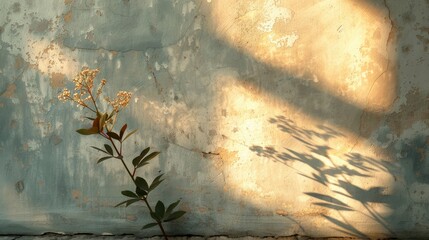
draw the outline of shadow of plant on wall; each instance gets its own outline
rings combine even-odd
[[[300,127],[293,121],[283,116],[277,116],[268,120],[269,122],[276,125],[278,129],[298,141],[300,150],[295,150],[293,146],[278,150],[271,146],[251,146],[250,150],[263,157],[282,163],[295,170],[300,175],[322,185],[319,191],[302,192],[313,199],[312,205],[334,211],[337,217],[333,217],[332,211],[327,212],[331,214],[321,214],[325,219],[334,225],[337,231],[359,238],[369,238],[366,234],[349,222],[356,222],[356,215],[378,224],[390,234],[395,234],[389,225],[389,221],[393,216],[385,213],[395,208],[394,203],[402,196],[388,191],[388,184],[383,185],[374,180],[377,174],[386,174],[395,179],[395,174],[399,173],[399,167],[388,161],[371,157],[352,151],[338,156],[327,142],[345,136],[340,132],[327,126],[319,125],[312,129]],[[369,185],[369,188],[361,187]],[[373,182],[368,185],[368,181]]]

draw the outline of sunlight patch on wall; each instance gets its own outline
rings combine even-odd
[[[396,97],[396,82],[391,63],[392,57],[390,46],[392,42],[392,29],[387,10],[381,10],[358,1],[341,1],[337,0],[321,1],[306,0],[302,1],[277,1],[271,0],[261,1],[236,1],[232,2],[218,1],[210,3],[210,20],[215,35],[259,61],[270,66],[278,68],[308,84],[312,84],[362,108],[366,108],[372,111],[387,111]]]
[[[26,52],[26,56],[25,60],[31,64],[37,67],[38,70],[43,73],[58,78],[58,74],[71,77],[75,76],[79,69],[81,64],[76,61],[76,53],[68,49],[62,47],[55,43],[50,42],[41,40],[43,41],[29,41],[28,48]],[[53,83],[55,87],[56,86],[61,85],[57,81]]]
[[[293,219],[306,227],[306,218],[318,219],[322,224],[311,229],[333,227],[358,236],[353,230],[367,232],[388,233],[385,219],[392,217],[394,202],[404,196],[398,196],[398,184],[392,186],[391,182],[399,183],[404,180],[395,176],[399,169],[388,160],[388,155],[365,140],[356,141],[356,134],[332,125],[328,122],[304,114],[298,109],[248,85],[229,72],[215,77],[220,89],[218,103],[224,107],[228,117],[219,119],[218,130],[222,136],[222,149],[216,162],[216,170],[224,175],[224,190],[234,197],[259,209],[262,216],[271,213]],[[354,222],[347,226],[346,222]]]

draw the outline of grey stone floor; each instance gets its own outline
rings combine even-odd
[[[14,236],[0,236],[0,240],[63,240],[88,240],[92,239],[99,240],[132,240],[141,239],[160,240],[164,239],[161,237],[155,237],[145,238],[137,237],[133,235],[110,236],[88,235],[81,234],[73,235],[46,234],[45,234],[38,236],[22,236],[18,235]],[[237,237],[215,236],[211,237],[189,236],[184,237],[169,237],[169,239],[174,240],[227,240],[231,239],[238,240],[253,240],[257,239],[270,240],[308,240],[319,239],[328,240],[357,239],[355,238],[314,238],[302,236],[278,237]]]
[[[98,235],[84,234],[66,235],[54,233],[46,233],[46,234],[34,236],[22,235],[0,235],[0,240],[93,240],[139,240],[143,239],[156,240],[162,240],[165,238],[159,236],[151,237],[140,237],[133,235]],[[261,240],[328,240],[356,240],[361,238],[349,237],[334,237],[316,238],[305,236],[293,235],[295,236],[275,237],[255,237],[251,236],[243,237],[214,236],[209,236],[205,237],[201,236],[177,236],[169,237],[169,240]],[[375,238],[373,239],[382,240],[425,240],[429,239],[429,237],[402,237],[400,238]]]
[[[36,236],[0,236],[0,240],[58,240],[88,240],[92,239],[99,240],[132,240],[141,239],[160,240],[164,239],[160,237],[142,238],[131,235],[121,236],[106,236],[84,235],[64,235],[46,234],[48,235]],[[226,240],[230,239],[239,240],[252,240],[256,239],[273,240],[281,239],[282,240],[308,240],[313,238],[295,236],[289,237],[278,237],[280,238],[268,237],[261,238],[257,237],[245,237],[233,238],[220,236],[212,237],[202,237],[192,236],[190,237],[169,237],[169,239],[174,240],[207,240],[205,239],[212,240]],[[329,239],[328,237],[323,239]],[[339,238],[334,238],[337,240]]]
[[[157,240],[163,240],[163,237],[151,237],[147,238],[139,237],[132,235],[121,235],[107,236],[93,235],[83,234],[69,235],[53,234],[49,233],[43,235],[35,236],[13,235],[15,236],[7,235],[0,235],[0,240],[93,240],[91,239],[100,240],[138,240],[142,239]],[[355,240],[360,238],[348,237],[338,237],[316,238],[294,235],[296,236],[280,237],[254,237],[250,236],[246,237],[238,237],[216,236],[209,237],[195,236],[187,236],[169,237],[170,240],[232,240],[256,240],[260,239],[265,240]],[[429,239],[429,238],[415,238],[412,237],[408,238],[391,238],[394,239]],[[386,239],[375,238],[378,240],[388,240]]]

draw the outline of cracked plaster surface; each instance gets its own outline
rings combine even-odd
[[[84,123],[81,114],[71,106],[60,105],[55,98],[62,87],[68,86],[75,73],[84,65],[101,68],[100,77],[108,79],[111,90],[127,89],[133,91],[133,102],[122,119],[140,130],[126,150],[133,152],[148,145],[162,152],[158,161],[149,166],[147,175],[162,169],[168,176],[165,185],[154,195],[168,202],[181,196],[187,216],[167,230],[175,234],[281,236],[297,234],[322,237],[331,236],[371,237],[404,236],[411,232],[417,236],[426,235],[429,174],[427,169],[428,149],[429,86],[427,82],[429,4],[424,1],[405,2],[385,1],[300,1],[237,1],[233,3],[222,1],[129,1],[16,1],[2,2],[0,11],[0,124],[5,127],[0,130],[1,175],[0,234],[40,234],[47,231],[131,234],[151,237],[156,231],[141,232],[137,227],[148,221],[143,208],[116,209],[111,206],[122,200],[118,193],[129,184],[117,165],[108,162],[99,168],[94,165],[95,153],[86,148],[94,141],[70,134]]]

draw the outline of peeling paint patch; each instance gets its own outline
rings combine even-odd
[[[286,23],[291,20],[293,15],[291,10],[287,9],[288,8],[278,7],[277,5],[277,1],[271,0],[269,0],[264,3],[263,10],[263,19],[259,24],[257,27],[260,31],[267,32],[271,32],[276,22],[280,20]]]
[[[277,48],[284,47],[293,47],[294,43],[299,39],[299,37],[296,33],[292,33],[292,34],[276,38],[277,37],[273,34],[270,34],[268,37],[269,41],[274,44]]]
[[[375,137],[374,136],[373,140],[376,144],[382,148],[386,148],[390,146],[390,145],[394,140],[395,138],[391,130],[388,126],[382,126],[374,133]]]
[[[26,141],[28,142],[24,144],[24,150],[27,151],[34,151],[39,150],[41,145],[40,146],[40,142],[33,139],[32,139],[28,141]]]
[[[182,15],[184,16],[192,12],[196,7],[196,6],[194,2],[188,2],[188,4],[184,4],[182,8]]]

